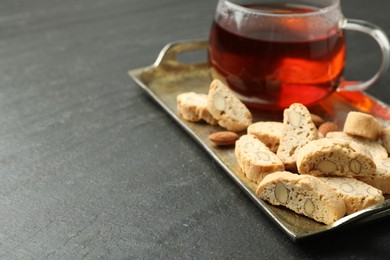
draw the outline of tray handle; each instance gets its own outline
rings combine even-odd
[[[197,40],[179,41],[173,42],[166,45],[160,52],[154,64],[155,67],[167,65],[171,67],[180,66],[184,65],[182,63],[178,61],[177,56],[182,53],[185,52],[194,51],[202,49],[207,49],[208,45],[208,41],[203,39],[204,40]]]

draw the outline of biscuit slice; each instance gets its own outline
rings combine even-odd
[[[303,105],[298,103],[294,103],[289,108],[284,110],[284,117],[283,122],[284,126],[280,140],[280,144],[277,151],[277,155],[282,161],[285,164],[285,168],[291,170],[296,169],[296,153],[299,149],[310,141],[315,140],[319,138],[319,133],[312,120],[311,115],[307,108]]]
[[[366,183],[382,191],[383,194],[390,194],[390,158],[388,158],[381,160],[377,160],[375,161],[377,168],[376,172],[366,176],[357,176],[356,178],[361,181]]]
[[[269,150],[270,149],[253,135],[242,135],[235,145],[235,152],[236,158],[241,169],[248,179],[254,182],[258,183],[268,174],[277,171],[284,171],[284,165],[276,155]]]
[[[388,157],[388,154],[384,146],[383,146],[379,143],[376,141],[368,140],[368,139],[356,136],[353,136],[341,131],[336,131],[334,132],[329,132],[326,136],[326,138],[336,138],[353,141],[365,146],[367,150],[369,150],[374,160],[379,160],[384,159]]]
[[[208,94],[207,107],[213,117],[217,120],[219,125],[231,131],[238,132],[246,129],[252,122],[252,115],[248,109],[221,81],[216,79],[212,81],[210,85],[210,89]]]
[[[215,125],[217,124],[217,120],[213,118],[213,117],[210,113],[207,108],[207,94],[200,94],[192,92],[188,92],[186,93],[182,93],[177,96],[177,106],[179,115],[184,119],[188,121],[195,122],[202,120],[206,121],[208,124]]]
[[[341,177],[320,177],[320,180],[324,182],[336,190],[336,191],[344,200],[346,207],[347,214],[351,214],[368,207],[378,203],[384,201],[384,198],[381,190],[378,189],[361,181],[357,180],[353,178]]]
[[[298,172],[302,174],[308,174],[318,176],[331,176],[352,177],[369,175],[376,171],[376,166],[369,151],[362,145],[347,140],[322,138],[318,140],[312,141],[307,144],[298,151],[297,160],[297,164]]]
[[[346,213],[346,207],[343,199],[331,188],[316,177],[308,175],[300,175],[289,172],[276,172],[266,176],[260,183],[255,193],[262,199],[274,205],[281,205],[290,209],[299,214],[301,214],[320,222],[327,224],[331,224],[343,217]]]
[[[352,111],[348,113],[345,123],[343,131],[348,134],[358,136],[372,140],[376,140],[378,139],[383,127],[381,123],[375,118],[371,115],[365,113]]]
[[[390,127],[387,127],[383,129],[381,133],[381,138],[382,144],[388,153],[390,153]]]
[[[253,135],[265,144],[271,151],[276,153],[280,143],[280,140],[284,126],[283,123],[279,122],[265,121],[260,121],[262,122],[257,122],[250,125],[249,125],[247,130],[248,134],[252,134]]]

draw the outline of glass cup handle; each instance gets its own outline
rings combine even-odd
[[[378,81],[383,72],[389,68],[390,52],[390,45],[389,40],[385,32],[381,28],[374,24],[366,21],[355,19],[347,19],[344,24],[343,29],[361,32],[369,35],[376,40],[381,49],[382,55],[382,62],[379,69],[373,77],[366,81],[355,84],[348,84],[341,88],[342,90],[349,91],[365,90],[372,85],[377,81]]]

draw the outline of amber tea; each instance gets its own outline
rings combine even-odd
[[[209,59],[217,74],[225,79],[231,89],[239,95],[245,96],[244,100],[250,105],[260,106],[273,104],[278,108],[283,108],[294,102],[298,102],[307,105],[326,97],[339,85],[344,66],[345,56],[345,42],[343,32],[338,30],[334,30],[324,35],[318,34],[316,38],[308,38],[304,26],[293,19],[280,21],[287,24],[277,26],[282,28],[291,27],[289,33],[295,30],[299,32],[292,37],[268,27],[259,26],[255,23],[248,24],[244,35],[227,29],[229,20],[221,18],[213,23],[210,38],[210,48]],[[272,13],[306,13],[316,11],[316,8],[305,6],[283,5],[257,5],[249,7]]]

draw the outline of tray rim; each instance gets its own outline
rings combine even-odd
[[[196,135],[194,131],[179,118],[177,114],[168,107],[152,90],[148,85],[144,83],[140,77],[141,73],[157,68],[165,63],[168,55],[168,63],[173,61],[174,66],[177,53],[172,50],[178,46],[189,45],[185,50],[199,50],[199,46],[203,47],[207,46],[207,39],[193,39],[191,40],[181,40],[168,43],[161,49],[154,63],[148,66],[138,68],[129,70],[128,74],[137,84],[142,89],[156,102],[203,148],[218,164],[225,172],[264,213],[281,229],[287,234],[290,239],[296,242],[335,231],[355,223],[367,223],[377,219],[390,216],[390,199],[385,199],[385,201],[344,217],[330,225],[324,225],[321,230],[305,234],[297,234],[288,228],[279,217],[272,213],[267,203],[259,198],[250,188],[245,185],[236,174],[232,172],[222,160],[214,153],[210,147],[206,145],[200,137]],[[389,107],[386,103],[373,97],[365,92],[361,92],[366,96],[377,102],[379,105]]]

